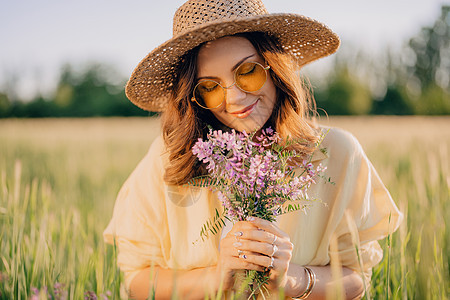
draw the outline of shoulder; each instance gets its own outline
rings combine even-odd
[[[140,161],[135,168],[126,181],[125,185],[136,182],[147,182],[151,178],[156,176],[163,172],[164,166],[165,155],[166,149],[161,134],[155,138],[144,157]]]
[[[147,155],[152,156],[161,156],[165,151],[165,146],[163,138],[161,134],[154,139],[151,145],[147,154]]]
[[[167,152],[165,144],[162,135],[158,135],[153,141],[148,151],[143,160],[145,162],[150,163],[154,163],[163,164],[165,160],[167,155],[166,154]]]
[[[320,128],[325,136],[321,145],[321,148],[325,148],[329,156],[336,158],[340,158],[352,156],[358,156],[363,154],[364,152],[360,144],[355,136],[349,132],[341,128],[321,126]]]

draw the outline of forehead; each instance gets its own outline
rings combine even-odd
[[[225,70],[229,72],[234,65],[244,58],[254,54],[255,56],[251,59],[255,61],[260,61],[260,58],[250,41],[243,37],[227,36],[204,44],[200,49],[198,55],[197,61],[198,77],[205,76],[221,75],[219,73]]]

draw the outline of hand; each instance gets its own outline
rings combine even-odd
[[[218,289],[221,283],[223,290],[228,290],[232,288],[234,284],[234,275],[237,270],[249,270],[264,271],[270,263],[270,258],[265,257],[266,261],[262,264],[254,262],[249,259],[250,251],[243,252],[243,242],[246,243],[253,240],[251,237],[256,236],[272,241],[274,238],[272,234],[268,234],[258,229],[258,228],[253,222],[243,221],[239,221],[234,224],[231,230],[224,239],[222,239],[220,243],[218,263],[215,268],[216,278],[216,288]],[[267,265],[267,258],[269,262]]]
[[[253,218],[249,223],[254,226],[249,230],[245,230],[240,238],[241,246],[235,247],[243,252],[240,259],[244,259],[252,264],[266,268],[270,267],[269,281],[268,288],[273,290],[285,286],[287,279],[287,273],[292,256],[293,246],[288,235],[273,223],[259,218]]]

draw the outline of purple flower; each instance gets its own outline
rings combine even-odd
[[[197,156],[199,160],[207,162],[208,160],[212,154],[212,144],[208,142],[203,142],[202,139],[199,139],[197,143],[194,146],[192,150],[193,154]]]
[[[85,295],[84,299],[87,300],[97,300],[97,296],[95,292],[91,291],[86,291],[84,295]]]
[[[215,185],[210,187],[217,195],[229,219],[236,221],[246,220],[250,216],[257,216],[273,222],[276,216],[289,211],[284,207],[285,201],[308,201],[307,189],[315,182],[315,178],[327,168],[320,166],[315,167],[311,162],[311,158],[306,156],[302,163],[296,164],[299,156],[293,151],[286,151],[287,144],[291,145],[293,141],[289,139],[284,143],[278,133],[269,128],[261,130],[261,135],[257,136],[253,133],[236,133],[234,129],[230,132],[214,131],[210,130],[206,140],[198,139],[191,151],[199,160],[205,164],[210,178],[214,179]],[[263,278],[267,275],[257,273],[259,282],[264,282]],[[303,169],[298,176],[293,173],[298,168]],[[305,205],[301,203],[295,208],[304,210]],[[97,299],[93,297],[84,299]]]
[[[307,189],[315,182],[315,178],[326,169],[320,165],[316,167],[311,163],[309,158],[305,158],[301,164],[292,166],[293,158],[297,155],[294,151],[283,153],[283,147],[279,146],[282,141],[278,133],[269,128],[261,130],[262,134],[258,136],[244,132],[238,134],[234,129],[230,132],[214,131],[210,130],[205,141],[199,139],[193,147],[192,152],[199,160],[205,164],[210,177],[216,179],[217,184],[211,188],[216,192],[229,217],[235,220],[244,220],[248,215],[262,216],[269,219],[276,213],[280,213],[283,203],[289,199],[293,201],[302,200],[307,200]],[[303,172],[298,176],[286,176],[297,167],[302,168]]]
[[[55,299],[60,300],[66,300],[68,297],[68,293],[65,289],[64,291],[65,285],[65,284],[56,282],[58,283],[55,283],[53,288],[54,290]]]
[[[38,300],[39,298],[39,289],[35,287],[31,287],[31,295],[29,299],[32,300]]]
[[[108,300],[110,296],[111,297],[112,296],[112,292],[108,290],[108,291],[105,292],[105,294],[101,294],[100,297],[101,298],[104,300]]]
[[[43,290],[39,290],[39,289],[35,287],[31,287],[30,292],[31,290],[31,295],[29,299],[33,300],[37,300],[42,299],[41,296],[41,294],[44,294],[47,298],[48,299],[52,299],[51,295],[49,294],[48,289],[45,285],[42,289]]]

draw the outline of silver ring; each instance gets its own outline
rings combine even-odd
[[[238,249],[238,257],[240,257],[243,253],[243,251]]]
[[[236,241],[236,242],[240,242],[240,238],[243,234],[243,233],[242,231],[238,231],[234,233]]]
[[[278,249],[277,245],[272,245],[273,247],[273,251],[271,255],[269,256],[273,257],[278,250]]]
[[[271,244],[273,245],[276,241],[277,240],[277,236],[275,235],[274,234],[274,239]]]
[[[275,257],[271,256],[271,262],[269,266],[267,267],[270,269],[274,267],[273,263],[274,265],[274,258]]]

